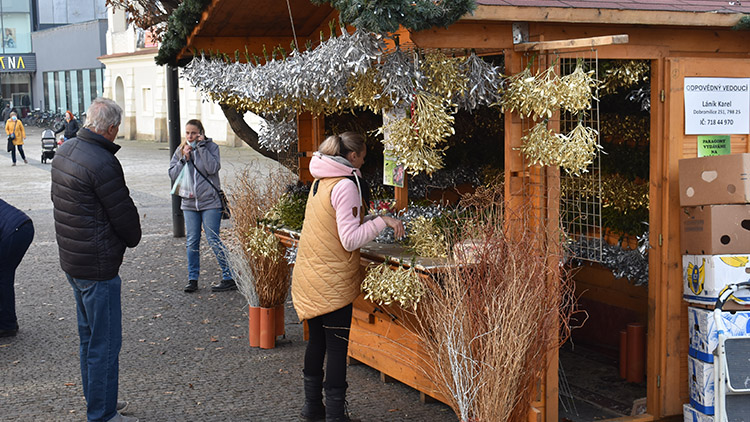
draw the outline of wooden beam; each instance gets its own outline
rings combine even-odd
[[[489,5],[479,5],[475,11],[462,17],[461,21],[533,22],[559,22],[564,23],[611,24],[620,25],[624,24],[641,25],[677,26],[722,27],[733,27],[743,15],[738,13],[688,12],[649,10],[629,10],[594,8],[533,7]]]
[[[590,47],[619,44],[627,44],[629,40],[629,35],[624,34],[613,35],[563,40],[536,42],[528,42],[516,44],[513,49],[520,52],[527,51],[561,50],[566,49],[578,49]]]

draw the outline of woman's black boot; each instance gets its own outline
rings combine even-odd
[[[301,413],[301,415],[305,421],[309,422],[324,421],[326,418],[326,412],[325,407],[323,404],[322,388],[323,376],[316,376],[304,375],[304,383],[305,401]]]
[[[346,400],[346,394],[347,386],[335,388],[325,387],[325,394],[326,405],[325,422],[358,422],[358,420],[349,418]]]

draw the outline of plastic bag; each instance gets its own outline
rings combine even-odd
[[[175,194],[181,197],[186,198],[191,198],[195,197],[195,192],[193,180],[190,173],[188,169],[189,165],[185,165],[180,172],[174,182],[171,192],[171,194]]]

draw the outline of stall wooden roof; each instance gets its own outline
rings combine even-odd
[[[738,0],[659,0],[655,1],[633,0],[592,1],[588,0],[478,0],[476,11],[461,18],[468,21],[539,22],[555,22],[605,24],[632,24],[674,26],[703,26],[730,27],[736,24],[743,14],[750,14],[750,2],[743,4]],[[179,58],[188,58],[193,50],[217,50],[227,53],[244,50],[245,46],[256,51],[264,45],[289,45],[293,35],[289,11],[290,7],[296,34],[299,40],[316,39],[321,28],[327,31],[327,23],[338,13],[328,5],[316,6],[308,0],[289,0],[289,9],[286,1],[252,0],[213,0],[189,37]]]

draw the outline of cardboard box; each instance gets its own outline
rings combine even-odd
[[[714,359],[713,351],[715,350],[718,344],[718,333],[716,327],[713,311],[705,309],[693,307],[688,307],[689,329],[689,355],[695,358],[708,363],[713,363]],[[750,311],[743,311],[741,312],[722,312],[722,317],[725,328],[729,336],[750,336]]]
[[[750,255],[728,255],[683,255],[682,259],[683,273],[683,297],[687,302],[713,305],[722,289],[729,284],[742,282],[750,280]],[[750,301],[750,290],[740,290],[735,296],[741,299]]]
[[[716,204],[741,204],[750,203],[750,153],[683,159],[679,160],[680,206],[690,206]]]
[[[683,254],[698,255],[741,254],[750,254],[750,203],[740,205],[705,205],[693,207],[683,207],[681,211],[680,225],[681,229],[680,245]]]
[[[692,357],[688,357],[688,378],[690,398],[690,405],[695,409],[707,415],[714,415],[714,393],[715,395],[714,382],[713,363],[709,363],[701,361]]]
[[[683,417],[684,422],[713,422],[715,417],[704,414],[700,412],[693,408],[688,404],[683,404]]]

